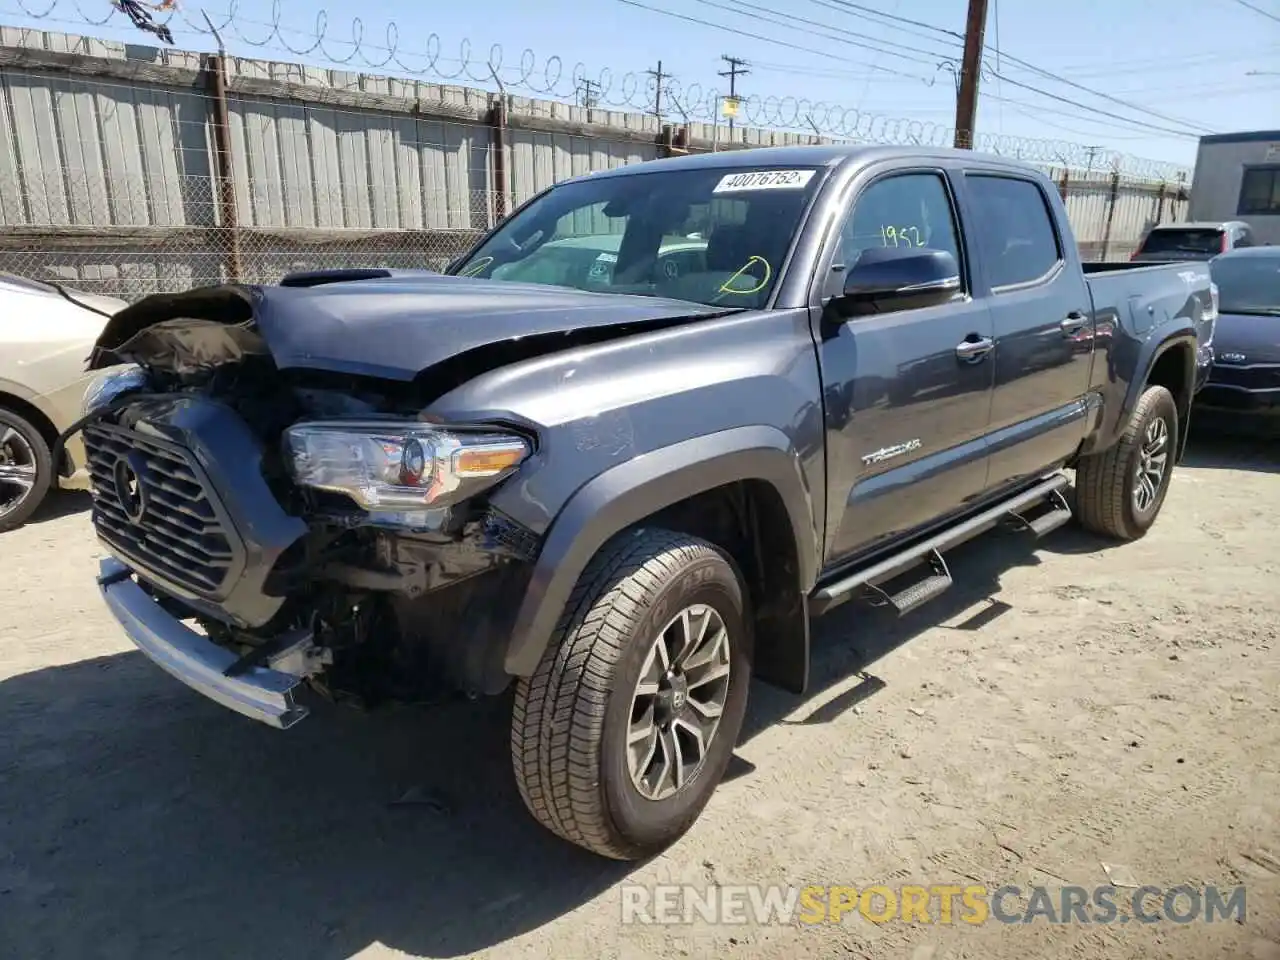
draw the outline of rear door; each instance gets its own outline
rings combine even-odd
[[[964,293],[946,304],[843,319],[825,310],[818,324],[818,349],[823,380],[828,459],[828,562],[835,563],[872,549],[890,537],[918,527],[951,512],[982,491],[987,473],[985,442],[993,378],[991,318],[984,304],[970,296],[968,260],[951,184],[943,170],[906,167],[876,172],[844,209],[834,246],[819,261],[822,304],[842,291],[844,271],[864,249],[887,246],[925,246],[949,251],[958,262]]]
[[[963,199],[971,242],[977,247],[981,288],[977,296],[986,296],[994,328],[994,388],[992,392],[988,440],[990,460],[988,487],[993,489],[1053,468],[1074,453],[1087,432],[1085,398],[1090,382],[1094,320],[1091,298],[1072,239],[1058,228],[1066,220],[1057,197],[1036,177],[1016,173],[968,170],[963,179]]]

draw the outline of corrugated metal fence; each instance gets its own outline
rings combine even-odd
[[[232,279],[271,283],[289,270],[336,266],[440,267],[506,212],[545,186],[569,176],[654,159],[682,140],[689,151],[711,149],[720,138],[712,127],[695,123],[674,134],[651,117],[491,94],[486,91],[277,63],[129,46],[74,36],[0,28],[0,271],[58,280],[128,299]],[[1185,216],[1185,187],[1107,175],[1049,170],[1059,182],[1086,257],[1126,257],[1150,223]],[[820,142],[818,137],[750,129],[742,137],[748,145]]]

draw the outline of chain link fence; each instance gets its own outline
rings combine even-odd
[[[680,150],[734,149],[746,145],[833,142],[825,138],[764,130],[738,130],[731,145],[723,130],[692,123],[673,136],[653,118],[494,95],[478,90],[177,52],[143,62],[96,40],[92,55],[69,52],[77,43],[6,45],[0,31],[0,272],[62,283],[132,301],[149,294],[225,282],[274,283],[290,271],[343,267],[442,268],[525,198],[566,177],[653,159]],[[1042,164],[1064,196],[1082,253],[1093,260],[1128,256],[1151,223],[1185,218],[1186,183],[1081,168],[1064,155],[1062,164]]]

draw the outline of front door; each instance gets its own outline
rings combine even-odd
[[[1060,464],[1077,450],[1087,431],[1086,395],[1090,384],[1094,326],[1091,297],[1069,237],[1059,234],[1053,203],[1043,184],[1030,177],[970,172],[962,180],[968,236],[979,251],[985,288],[978,291],[989,305],[995,332],[995,379],[989,428],[990,471],[988,485],[993,489],[1033,477]]]
[[[985,304],[970,295],[969,260],[963,245],[952,191],[943,170],[896,170],[872,180],[853,198],[827,271],[825,294],[839,294],[845,271],[866,248],[909,244],[948,251],[958,263],[964,292],[948,304],[842,319],[827,308],[820,325],[819,356],[824,384],[829,478],[827,561],[832,565],[957,509],[984,490],[987,468],[985,441],[993,382],[991,318]]]

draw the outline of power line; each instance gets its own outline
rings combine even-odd
[[[872,76],[865,69],[871,69],[871,63],[865,65],[863,70],[846,70],[801,64],[776,63],[752,60],[753,67],[758,71],[805,76],[822,77],[831,79],[862,80]],[[902,76],[897,80],[928,83],[927,78],[916,76]]]
[[[783,19],[776,18],[772,9],[744,0],[732,0],[737,5],[732,7],[713,0],[695,0],[701,4],[739,15],[745,10],[750,10],[755,18],[788,29],[812,35],[838,43],[858,47],[880,53],[889,53],[900,58],[923,64],[933,65],[941,54],[889,41],[885,41],[852,31],[833,33],[829,25],[793,15]],[[895,49],[890,49],[851,39],[851,37],[861,37],[874,40]],[[797,22],[809,26],[796,26]],[[823,28],[816,31],[813,27]]]
[[[996,47],[992,47],[993,52],[1007,61],[1046,79],[1050,79],[1094,96],[1125,107],[1136,112],[1170,123],[1180,124],[1193,129],[1198,128],[1203,132],[1209,130],[1205,126],[1180,118],[1169,116],[1089,87],[1050,71],[1045,70]],[[821,0],[825,4],[849,8],[846,12],[852,15],[853,11],[865,11],[872,9],[848,0]],[[920,21],[911,21],[914,25],[931,28],[941,33],[953,34],[943,28]],[[996,67],[996,76],[1001,76],[1001,69]],[[1085,105],[1079,105],[1086,109],[1093,109]]]
[[[1084,114],[1075,113],[1039,103],[1006,97],[999,95],[983,94],[988,98],[1016,108],[1020,107],[1037,112],[1026,114],[1033,117],[1045,113],[1077,120],[1098,127],[1110,130],[1126,130],[1133,134],[1134,126],[1127,121],[1119,123]],[[1198,136],[1192,133],[1170,134],[1169,136],[1177,139],[1198,140]],[[1129,139],[1150,139],[1150,133],[1129,137]]]
[[[1071,114],[1023,102],[1011,102],[1002,97],[1008,108],[1021,116],[1033,119],[1047,128],[1083,137],[1094,136],[1099,128],[1105,129],[1107,137],[1112,140],[1123,140],[1134,141],[1151,139],[1149,134],[1134,134],[1131,129],[1106,121],[1097,121],[1081,115]],[[1044,113],[1078,119],[1093,128],[1092,130],[1066,126],[1045,119]],[[1130,133],[1116,133],[1112,131],[1118,129],[1129,129]]]
[[[620,3],[687,22],[731,33],[767,43],[773,46],[794,50],[837,61],[841,63],[848,63],[848,56],[801,45],[707,20],[659,8],[637,0],[615,0]],[[873,67],[878,71],[927,82],[927,78],[894,70],[886,67]]]
[[[1209,132],[1209,128],[1194,122],[1160,113],[1136,103],[1099,91],[1038,67],[1012,55],[1005,53],[1004,59],[1044,78],[1054,80],[1065,85],[1140,113],[1171,123],[1181,124],[1190,129],[1198,129],[1202,132]]]
[[[1270,92],[1273,88],[1269,86],[1259,86],[1255,83],[1246,85],[1219,81],[1214,83],[1180,86],[1175,90],[1167,84],[1117,91],[1126,96],[1137,94],[1158,93],[1181,100],[1190,95],[1224,96],[1256,92]],[[753,61],[753,67],[758,71],[822,79],[858,81],[868,79],[869,75],[861,72],[845,71],[818,66]],[[907,78],[883,81],[905,83]],[[995,99],[999,98],[983,91],[982,96]],[[922,78],[912,78],[912,82]],[[1029,100],[1026,104],[1033,105]]]
[[[1265,10],[1245,0],[1234,0],[1239,4],[1244,7],[1267,18],[1280,23],[1280,17]]]
[[[959,42],[963,40],[963,35],[954,31],[929,23],[884,12],[874,8],[845,0],[809,0],[813,3],[832,9],[841,9],[845,11],[856,11],[882,18],[886,20],[910,25],[950,37]],[[905,29],[899,27],[893,29]]]
[[[689,15],[663,9],[639,0],[615,0],[620,3],[673,18],[768,43],[776,47],[791,49],[847,64],[849,60],[848,56],[798,44]],[[1189,127],[1178,130],[1106,111],[1072,99],[1053,94],[1031,85],[998,73],[993,74],[1006,82],[1057,101],[1088,111],[1123,121],[1129,125],[1176,136],[1197,136]],[[869,68],[897,75],[928,82],[928,78],[868,64]],[[1014,62],[1020,62],[1003,51],[1002,57]],[[1140,113],[1155,115],[1153,111],[1137,108]],[[1094,95],[1098,93],[1084,88]],[[1027,64],[1033,70],[1039,69]],[[853,41],[845,41],[852,46]],[[1169,119],[1157,115],[1159,119]]]
[[[1253,59],[1270,59],[1280,54],[1280,46],[1272,45],[1264,48],[1220,52],[1205,52],[1197,54],[1180,55],[1173,59],[1169,55],[1148,59],[1126,60],[1124,67],[1110,67],[1099,69],[1098,61],[1086,62],[1058,67],[1075,76],[1089,76],[1106,77],[1125,74],[1140,73],[1158,74],[1177,71],[1185,73],[1187,66],[1222,62],[1243,63]]]
[[[1179,136],[1197,136],[1194,131],[1185,129],[1181,130],[1176,130],[1127,117],[1084,104],[1072,99],[1060,96],[1000,74],[994,74],[998,78],[1013,85],[1066,104],[1125,122],[1131,126],[1142,127],[1158,132]]]

